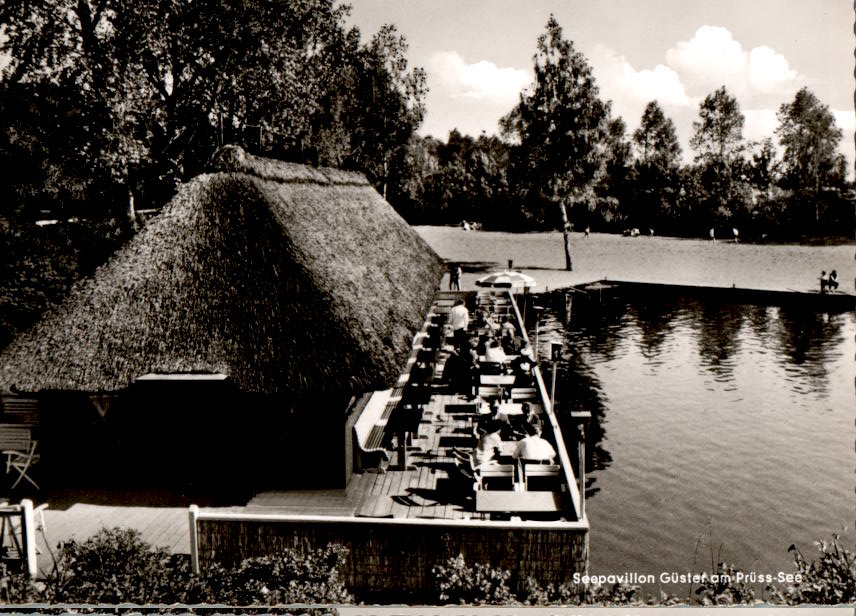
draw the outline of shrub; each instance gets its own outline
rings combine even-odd
[[[705,578],[700,584],[696,591],[700,603],[705,606],[716,605],[748,604],[755,602],[755,591],[753,587],[744,581],[748,577],[742,574],[738,582],[738,573],[743,573],[732,564],[728,565],[720,561],[715,575]]]
[[[51,602],[78,603],[129,603],[140,604],[184,602],[187,588],[192,586],[190,569],[185,558],[171,554],[164,548],[154,549],[141,539],[138,530],[103,529],[94,536],[81,543],[72,540],[60,546],[59,558],[53,573],[48,579],[46,590],[46,599]]]
[[[51,603],[118,604],[189,604],[215,603],[237,605],[270,605],[304,603],[345,603],[353,601],[339,577],[339,572],[348,550],[335,544],[303,555],[288,549],[281,556],[249,559],[232,571],[214,564],[199,576],[192,573],[189,557],[170,553],[164,548],[154,548],[142,540],[136,530],[104,529],[83,543],[71,541],[61,546],[58,562],[46,585],[44,600]],[[22,595],[17,586],[13,586],[15,596]]]
[[[492,568],[488,565],[476,564],[474,568],[467,565],[462,554],[457,557],[448,559],[446,566],[437,565],[432,570],[440,601],[457,603],[482,605],[486,604],[499,605],[512,603],[516,601],[516,597],[508,587],[508,581],[511,576],[510,572]]]
[[[815,560],[808,562],[796,546],[791,545],[789,551],[794,552],[794,562],[800,581],[786,587],[781,596],[790,604],[832,604],[851,603],[856,601],[856,566],[853,553],[842,547],[839,535],[834,535],[831,541],[815,541],[820,556]]]
[[[353,602],[353,598],[345,587],[339,573],[348,553],[347,549],[337,544],[331,544],[324,548],[301,554],[291,549],[276,557],[260,557],[244,560],[236,570],[226,571],[219,567],[213,567],[205,573],[207,585],[217,602],[233,605],[324,604],[335,603],[340,604]]]

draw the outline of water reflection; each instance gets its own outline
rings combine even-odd
[[[708,296],[692,297],[664,294],[657,297],[616,293],[592,302],[578,295],[569,303],[566,291],[558,291],[531,298],[544,309],[529,311],[529,335],[539,337],[542,362],[548,360],[550,342],[563,343],[562,361],[557,365],[556,406],[562,428],[572,443],[575,429],[569,418],[571,411],[589,411],[591,415],[586,441],[587,494],[594,494],[597,471],[607,469],[614,459],[607,443],[610,400],[594,368],[618,369],[612,366],[630,353],[642,355],[625,387],[633,387],[646,371],[662,382],[664,397],[691,397],[660,371],[681,349],[692,348],[696,358],[687,369],[694,371],[714,397],[750,386],[755,392],[739,391],[734,400],[764,396],[783,387],[798,396],[809,393],[827,397],[830,386],[829,364],[840,356],[845,315],[820,313],[805,306],[776,306],[722,302]],[[765,374],[759,379],[757,371],[777,364],[784,372],[781,378]],[[541,365],[548,388],[552,387],[550,362]],[[715,399],[707,403],[715,409],[719,403]]]

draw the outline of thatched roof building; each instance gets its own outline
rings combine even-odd
[[[245,392],[305,394],[311,391],[349,391],[382,387],[392,382],[406,359],[415,333],[421,325],[443,271],[440,259],[359,174],[303,166],[249,156],[238,148],[225,148],[213,160],[211,172],[188,182],[162,212],[91,277],[75,285],[68,299],[0,353],[0,389],[106,392],[122,390],[143,374],[155,373],[223,373]]]

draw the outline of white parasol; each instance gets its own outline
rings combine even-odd
[[[540,436],[528,436],[520,440],[514,452],[513,457],[517,459],[536,460],[553,460],[556,455],[555,450],[551,444]]]
[[[475,284],[481,287],[505,288],[514,289],[527,289],[535,286],[536,282],[534,278],[520,272],[514,271],[506,270],[504,271],[491,273],[478,279]]]

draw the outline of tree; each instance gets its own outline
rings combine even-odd
[[[699,106],[700,121],[693,122],[694,133],[690,141],[691,146],[696,152],[696,162],[723,164],[729,166],[740,158],[743,148],[742,132],[745,119],[735,98],[729,95],[727,89],[723,86],[708,96]]]
[[[391,159],[404,159],[407,141],[423,116],[424,74],[420,69],[406,71],[406,43],[387,25],[366,45],[361,45],[358,30],[344,26],[349,8],[332,0],[194,0],[47,0],[35,3],[11,0],[0,6],[1,50],[13,59],[2,72],[3,85],[52,84],[72,92],[80,107],[80,116],[89,120],[84,141],[72,145],[93,160],[90,167],[109,173],[116,185],[125,187],[131,209],[135,194],[156,205],[165,202],[178,183],[198,173],[218,144],[238,143],[251,152],[302,162],[328,164],[363,170],[381,190],[389,183]]]
[[[676,168],[680,163],[681,150],[673,121],[665,116],[657,101],[652,101],[647,104],[642,116],[639,128],[633,134],[633,142],[635,146],[637,159],[640,165],[653,166],[663,170]]]
[[[699,108],[700,120],[693,123],[694,133],[690,141],[691,146],[696,152],[697,173],[701,176],[702,194],[698,196],[702,208],[700,219],[705,225],[715,225],[719,222],[730,222],[733,215],[744,212],[751,204],[751,195],[742,178],[744,162],[742,156],[744,149],[742,133],[744,117],[735,98],[731,96],[723,86],[705,98]]]
[[[576,203],[588,203],[592,208],[595,201],[594,188],[599,175],[603,169],[603,147],[609,116],[609,105],[601,100],[591,69],[584,55],[576,50],[572,41],[562,38],[562,29],[552,14],[546,26],[546,32],[539,36],[534,61],[535,83],[521,94],[519,103],[501,122],[503,135],[518,144],[512,147],[511,160],[514,178],[529,206],[545,202],[557,209],[561,217],[564,240],[566,270],[572,270],[570,244],[571,225],[567,210]]]
[[[659,219],[664,219],[667,211],[674,208],[677,191],[677,171],[680,165],[681,150],[673,121],[665,116],[657,101],[652,101],[647,104],[642,116],[639,128],[632,135],[637,157],[634,167],[634,173],[636,188],[636,211],[640,220],[636,221],[639,226],[646,225],[653,228]]]
[[[784,150],[782,163],[784,184],[814,204],[815,223],[820,221],[821,190],[826,187],[839,187],[845,176],[841,171],[841,155],[836,152],[843,133],[836,125],[834,117],[827,106],[821,103],[811,91],[804,87],[796,93],[792,103],[782,104],[777,115],[780,124],[775,131]]]

